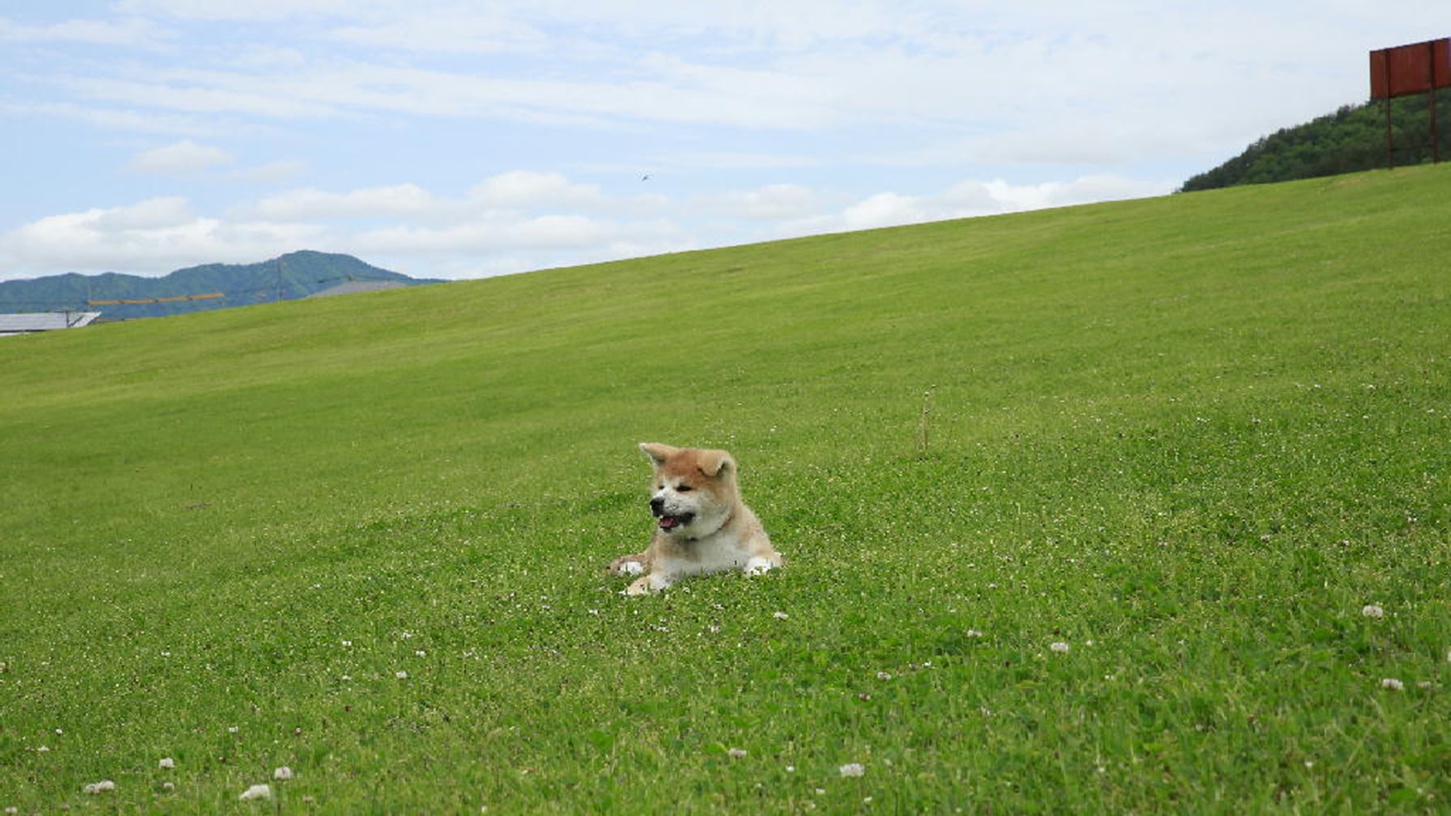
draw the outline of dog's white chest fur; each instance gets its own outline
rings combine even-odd
[[[754,555],[749,540],[723,532],[718,532],[699,539],[681,542],[679,546],[682,557],[670,559],[670,566],[674,568],[678,575],[705,574],[733,570],[753,571],[752,558],[759,558]],[[760,559],[766,566],[754,565],[756,571],[764,572],[772,568],[767,559]]]

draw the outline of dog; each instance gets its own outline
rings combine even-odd
[[[632,596],[665,590],[682,577],[737,570],[753,576],[781,566],[782,560],[754,512],[743,503],[737,480],[737,464],[727,451],[676,447],[655,443],[640,443],[639,448],[653,463],[652,493],[649,504],[657,525],[653,540],[644,552],[621,556],[613,561],[608,570],[609,574],[640,576],[624,591]]]

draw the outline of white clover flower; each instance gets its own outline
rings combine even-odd
[[[240,800],[245,801],[270,799],[272,794],[270,786],[266,784],[259,784],[251,786],[239,796]]]
[[[984,637],[984,633],[982,631],[974,629],[969,629],[965,631],[965,636],[969,638],[980,638]]]
[[[749,754],[746,750],[738,748],[730,748],[727,753],[732,759],[738,759],[746,757]]]
[[[1366,604],[1361,611],[1363,616],[1371,618],[1380,618],[1384,616],[1384,611],[1382,607],[1374,604]]]
[[[885,671],[879,671],[876,676],[878,680],[885,681],[891,680],[892,676],[891,674]]]
[[[293,779],[294,775],[292,769],[287,766],[282,766],[275,769],[273,776],[274,779],[280,781],[285,781]]]
[[[845,777],[862,777],[865,772],[864,766],[860,763],[850,763],[840,766],[839,771],[840,776]]]
[[[1050,644],[1050,650],[1057,653],[1066,653],[1070,651],[1070,645],[1065,642],[1055,642]]]
[[[92,795],[114,791],[116,788],[114,781],[108,780],[103,780],[98,782],[85,785],[83,789],[84,792]]]
[[[408,679],[408,672],[400,670],[395,673],[395,677],[400,680],[404,680]]]
[[[1381,685],[1383,688],[1395,691],[1404,691],[1404,684],[1401,680],[1394,678],[1385,678],[1381,680]]]
[[[779,620],[785,620],[789,618],[788,614],[782,611],[777,611],[773,613],[773,617]]]
[[[173,769],[176,767],[173,759],[170,757],[159,759],[158,767],[162,769]]]

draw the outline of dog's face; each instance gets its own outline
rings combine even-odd
[[[650,507],[662,534],[685,539],[698,538],[716,532],[728,519],[739,498],[734,461],[727,452],[718,450],[684,449],[653,443],[642,443],[639,448],[651,459],[654,466]]]

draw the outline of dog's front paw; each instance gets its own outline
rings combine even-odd
[[[646,570],[643,560],[640,555],[626,555],[615,559],[607,569],[608,574],[617,576],[626,575],[634,576],[643,574]]]
[[[746,564],[743,571],[748,575],[754,576],[763,574],[773,569],[776,565],[768,558],[756,556],[749,559]]]
[[[673,581],[659,573],[653,573],[641,577],[629,585],[624,594],[631,596],[645,595],[663,590],[669,587]]]

